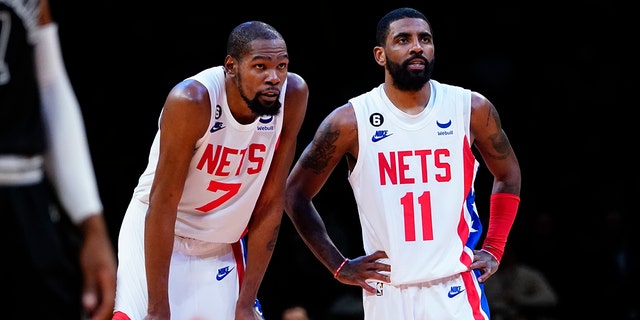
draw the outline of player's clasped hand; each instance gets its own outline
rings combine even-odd
[[[484,251],[480,250],[474,250],[474,256],[472,264],[470,266],[470,270],[476,269],[480,270],[481,274],[478,278],[478,282],[484,282],[499,269],[499,264],[497,260],[490,254]]]
[[[366,281],[369,280],[374,280],[389,283],[390,279],[389,272],[391,271],[391,267],[389,264],[381,262],[378,260],[388,258],[386,252],[382,251],[377,251],[369,255],[361,256],[357,258],[348,260],[336,276],[337,280],[345,284],[356,285],[373,294],[376,294],[376,288],[369,285]]]

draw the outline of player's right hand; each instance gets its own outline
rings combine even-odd
[[[387,259],[388,257],[385,251],[377,251],[369,255],[361,256],[357,258],[348,260],[336,276],[337,280],[345,284],[360,286],[361,287],[368,292],[375,294],[377,289],[369,284],[370,283],[379,282],[390,283],[390,277],[391,265],[379,260]]]

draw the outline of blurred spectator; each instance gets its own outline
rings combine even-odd
[[[491,319],[496,320],[547,320],[556,319],[558,300],[557,293],[543,273],[537,269],[519,261],[516,253],[511,250],[506,250],[498,271],[483,285],[491,308]]]
[[[582,279],[576,276],[568,278],[566,270],[558,267],[569,264],[573,256],[578,255],[575,251],[584,249],[575,247],[571,242],[571,237],[567,237],[569,227],[559,224],[558,213],[546,209],[535,211],[530,215],[522,215],[520,239],[513,243],[519,254],[518,262],[541,272],[556,293],[558,298],[556,309],[558,317],[566,308],[570,315],[574,315],[573,309],[581,304],[569,305],[567,304],[576,300],[576,288],[582,285]],[[571,251],[574,255],[566,254]],[[503,266],[498,269],[502,270]]]
[[[362,295],[362,290],[352,290],[360,288],[352,287],[354,288],[349,288],[342,294],[336,297],[330,306],[327,320],[359,320],[364,319],[364,313]]]
[[[529,236],[524,238],[527,239],[526,244],[526,255],[519,258],[519,261],[523,262],[530,266],[540,270],[554,287],[559,286],[563,281],[564,274],[558,270],[558,265],[562,260],[565,253],[565,247],[566,240],[563,239],[562,230],[551,212],[543,211],[537,212],[533,218],[533,223],[526,229],[530,230]],[[530,239],[535,239],[535,241],[530,241]]]
[[[293,306],[284,310],[282,314],[282,320],[310,320],[310,319],[305,308],[301,306]]]

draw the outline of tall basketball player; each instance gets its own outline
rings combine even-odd
[[[431,26],[424,14],[411,8],[401,8],[389,12],[378,23],[373,54],[376,62],[385,69],[384,82],[370,91],[355,97],[329,114],[320,125],[312,141],[306,148],[294,167],[287,183],[285,208],[300,235],[315,255],[340,282],[363,287],[363,304],[366,320],[473,319],[489,319],[489,309],[483,294],[482,282],[496,272],[519,205],[521,177],[518,161],[500,121],[496,108],[482,94],[431,79],[434,59],[434,44]],[[330,238],[323,222],[312,201],[343,157],[347,162],[350,182],[357,205],[366,255],[355,259],[346,259]],[[483,230],[475,202],[474,181],[481,164],[474,156],[472,147],[476,148],[494,179],[490,203],[490,217],[486,238],[480,247],[476,248]]]

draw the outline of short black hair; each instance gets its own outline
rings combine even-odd
[[[406,18],[416,18],[424,20],[428,24],[431,30],[431,26],[425,15],[421,12],[415,9],[407,7],[402,7],[391,11],[382,17],[379,21],[377,25],[376,34],[376,45],[380,46],[384,46],[387,36],[388,36],[390,24],[395,21]]]
[[[248,53],[250,49],[249,44],[252,41],[257,39],[264,40],[269,40],[280,39],[284,40],[281,34],[272,26],[262,21],[248,21],[240,24],[232,30],[229,36],[227,44],[227,54],[237,59],[241,59],[244,55]]]

